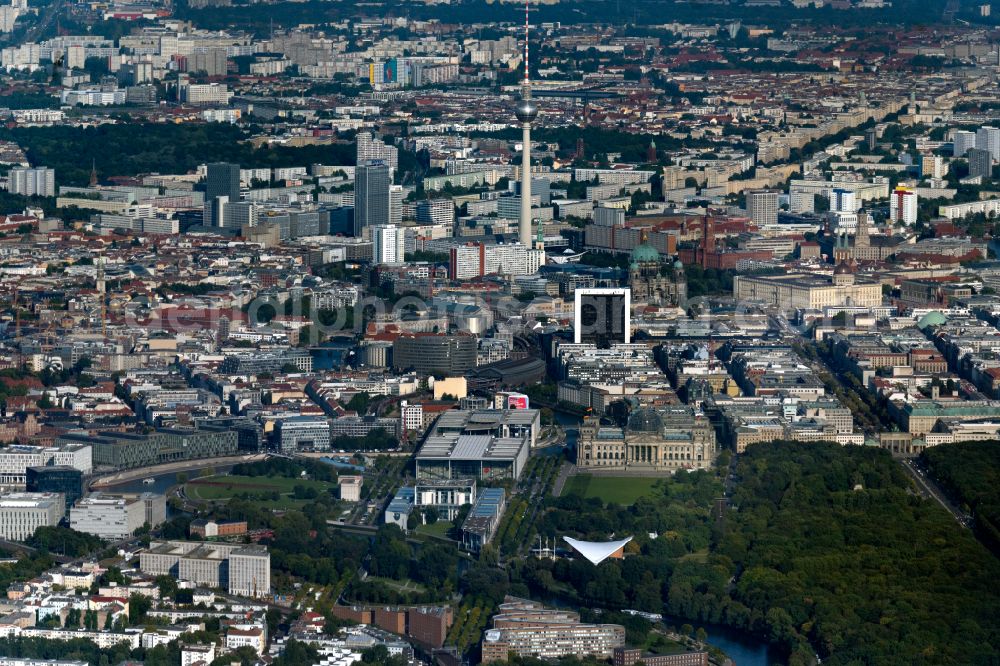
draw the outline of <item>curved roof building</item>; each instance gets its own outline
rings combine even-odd
[[[568,544],[577,552],[593,564],[597,565],[609,557],[622,558],[624,546],[633,539],[632,535],[622,540],[603,542],[592,542],[579,540],[564,536],[563,540]]]

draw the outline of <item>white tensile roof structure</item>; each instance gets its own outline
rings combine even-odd
[[[610,556],[621,549],[633,539],[632,535],[622,540],[606,542],[592,542],[579,540],[564,536],[563,540],[590,562],[595,565],[599,564]]]

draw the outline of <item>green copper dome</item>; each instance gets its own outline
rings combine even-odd
[[[940,326],[948,322],[947,317],[941,313],[936,311],[932,311],[924,315],[917,324],[918,328],[923,329],[930,327]]]
[[[659,262],[660,258],[659,252],[651,245],[647,242],[635,247],[631,254],[631,259],[632,263],[636,263]]]

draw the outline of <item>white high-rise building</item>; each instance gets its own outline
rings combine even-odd
[[[360,166],[372,161],[378,161],[386,163],[393,174],[398,167],[398,149],[394,146],[385,143],[370,132],[359,132],[356,137],[356,165]]]
[[[417,222],[424,223],[438,223],[453,224],[455,216],[455,208],[453,200],[449,198],[441,198],[439,199],[431,199],[418,201],[415,206],[415,215]]]
[[[975,147],[989,151],[993,162],[1000,162],[1000,128],[985,126],[979,129],[976,134],[976,143]]]
[[[790,194],[790,212],[795,213],[811,213],[815,211],[815,194],[811,192],[792,191]]]
[[[248,597],[259,598],[268,596],[270,592],[270,556],[265,546],[257,545],[247,545],[229,554],[228,563],[228,589],[230,594]]]
[[[403,211],[403,203],[404,195],[402,186],[398,185],[391,185],[390,190],[390,223],[398,225],[402,223]]]
[[[772,226],[777,224],[777,216],[779,208],[779,192],[770,190],[752,190],[747,193],[746,198],[746,203],[748,214],[756,225],[760,227]]]
[[[531,275],[537,272],[546,260],[544,250],[527,247],[517,243],[501,245],[488,245],[476,243],[451,248],[450,275],[451,279],[468,279],[492,274],[512,276],[521,275]]]
[[[10,170],[8,189],[11,193],[27,196],[55,196],[54,173],[53,169],[41,167],[37,168],[23,168],[17,167]]]
[[[916,224],[918,216],[918,196],[916,192],[908,188],[899,187],[890,194],[890,221],[895,224],[900,223],[909,226]]]
[[[398,265],[404,263],[405,249],[405,230],[394,224],[388,225],[378,225],[371,228],[373,248],[373,264]]]
[[[961,130],[954,132],[953,139],[953,157],[963,157],[971,149],[976,147],[977,136],[975,132]]]
[[[855,191],[839,188],[835,188],[831,190],[830,199],[830,211],[841,213],[856,213],[860,207],[857,200],[857,195]]]

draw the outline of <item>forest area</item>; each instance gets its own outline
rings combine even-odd
[[[922,463],[926,465],[930,473],[945,493],[966,511],[973,515],[975,535],[1000,558],[1000,441],[981,441],[940,445],[925,449],[921,456]]]
[[[315,163],[326,164],[352,164],[355,160],[355,144],[351,142],[299,147],[265,146],[257,148],[245,141],[247,135],[238,127],[219,123],[199,124],[126,124],[122,123],[83,128],[70,126],[28,127],[0,130],[0,139],[13,141],[23,148],[31,163],[44,165],[55,170],[59,184],[84,186],[88,184],[92,167],[96,169],[99,178],[109,175],[135,175],[147,173],[187,173],[204,163],[224,161],[238,163],[244,168],[303,166]]]
[[[991,663],[1000,657],[1000,629],[995,621],[1000,608],[1000,594],[990,582],[1000,574],[1000,562],[938,506],[909,492],[909,481],[886,451],[821,443],[777,442],[752,446],[736,465],[738,484],[722,517],[712,516],[713,499],[721,495],[721,480],[704,471],[662,481],[660,495],[643,499],[628,508],[572,497],[551,499],[538,532],[607,539],[612,534],[634,534],[631,557],[593,567],[582,561],[527,561],[511,573],[513,586],[524,585],[537,595],[559,595],[586,606],[663,611],[683,621],[730,625],[763,637],[786,654],[791,665],[812,663],[818,653],[825,664],[956,664]]]

